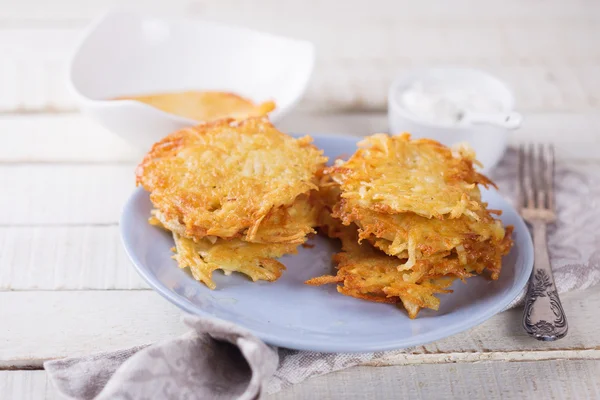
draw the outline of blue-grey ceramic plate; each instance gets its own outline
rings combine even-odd
[[[319,236],[310,239],[315,248],[300,248],[298,255],[286,256],[280,259],[288,268],[277,282],[252,282],[240,273],[227,276],[215,271],[216,290],[211,290],[193,279],[187,271],[179,269],[172,257],[173,242],[170,235],[158,228],[150,226],[147,221],[151,208],[148,193],[138,188],[126,204],[121,221],[121,234],[127,252],[138,271],[151,287],[171,302],[189,313],[216,317],[233,322],[245,327],[269,344],[295,349],[329,352],[362,352],[395,349],[418,345],[444,338],[477,325],[503,310],[521,291],[531,273],[533,261],[533,247],[527,228],[515,210],[495,191],[485,191],[482,196],[492,209],[501,209],[503,223],[514,225],[514,246],[508,256],[504,258],[500,280],[491,281],[478,277],[470,278],[466,284],[458,281],[452,286],[453,293],[440,295],[441,305],[438,311],[422,310],[416,320],[410,320],[404,311],[393,305],[373,303],[338,294],[334,285],[315,287],[303,284],[305,280],[332,271],[331,256],[337,249],[336,242]],[[316,145],[324,150],[326,155],[333,159],[340,155],[349,155],[355,151],[357,138],[314,135]]]

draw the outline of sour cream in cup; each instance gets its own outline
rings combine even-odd
[[[475,151],[486,172],[497,164],[506,149],[509,130],[519,127],[521,116],[514,112],[514,98],[510,90],[502,81],[480,70],[450,67],[438,67],[419,70],[397,78],[390,87],[388,95],[388,115],[390,132],[394,134],[409,132],[416,138],[431,138],[449,146],[466,141]],[[505,117],[510,120],[508,124],[503,121]]]

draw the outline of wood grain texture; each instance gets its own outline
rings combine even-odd
[[[65,400],[54,388],[52,384],[48,379],[45,371],[32,371],[25,370],[21,371],[0,371],[0,398],[10,400],[14,399],[25,400]]]
[[[148,287],[135,271],[125,252],[121,243],[117,226],[10,226],[0,228],[0,290],[81,290],[140,289]]]
[[[142,158],[142,151],[138,152],[119,137],[80,114],[73,113],[62,115],[43,114],[21,115],[5,115],[0,117],[0,163],[87,163],[112,163],[135,162]]]
[[[0,368],[13,367],[40,367],[44,360],[120,349],[154,342],[177,336],[187,331],[180,319],[182,312],[155,293],[145,291],[132,291],[12,292],[0,292],[0,315],[2,315],[3,327],[0,334]]]
[[[2,52],[0,60],[0,112],[54,112],[73,108],[73,98],[67,84],[67,67],[70,56],[78,36],[72,28],[57,26],[33,29],[10,28],[0,22],[0,48]],[[12,8],[15,4],[9,4],[0,8]]]
[[[600,397],[600,360],[571,360],[565,361],[549,360],[534,363],[522,362],[486,362],[470,364],[430,364],[376,368],[357,367],[310,379],[266,398],[274,400],[297,400],[310,398],[321,399],[512,399],[594,399]]]
[[[187,330],[180,321],[181,311],[152,291],[113,291],[22,291],[0,292],[0,312],[4,329],[0,330],[0,367],[39,367],[44,360],[114,350],[152,342],[176,336]],[[470,330],[430,344],[414,348],[407,354],[391,353],[377,365],[410,365],[424,363],[467,363],[485,360],[508,361],[526,361],[575,358],[588,359],[600,359],[600,325],[596,317],[597,311],[600,306],[600,292],[593,290],[570,293],[561,296],[571,326],[576,326],[565,339],[556,342],[544,343],[533,340],[524,333],[521,327],[522,309],[516,309],[498,314],[485,323]]]
[[[434,0],[416,3],[409,0],[348,1],[343,8],[335,1],[260,0],[248,3],[232,0],[219,1],[201,0],[147,1],[94,0],[83,3],[73,0],[59,0],[47,5],[34,0],[11,1],[1,0],[0,5],[0,31],[7,31],[0,40],[0,51],[6,55],[0,63],[7,90],[0,94],[0,111],[73,109],[65,82],[68,56],[82,29],[90,20],[111,7],[122,7],[162,16],[183,16],[243,26],[277,34],[306,39],[315,43],[317,50],[317,65],[303,104],[316,109],[381,110],[385,108],[387,88],[394,77],[416,66],[447,64],[470,65],[488,70],[506,80],[515,89],[520,109],[527,111],[557,111],[596,110],[600,105],[600,50],[590,38],[598,37],[600,6],[594,0],[530,2],[507,0],[502,2],[467,0],[452,1]],[[32,35],[38,35],[40,40],[31,40]]]
[[[45,163],[126,164],[132,166],[141,160],[143,151],[137,150],[112,133],[99,126],[81,114],[52,115],[42,114],[40,115],[0,116],[0,164],[15,163]],[[597,147],[600,142],[600,113],[558,113],[546,112],[526,114],[522,128],[511,133],[510,140],[513,144],[530,141],[553,143],[558,147],[557,155],[561,160],[576,161],[600,161],[597,154]],[[285,132],[296,133],[316,133],[342,135],[364,136],[369,134],[389,131],[386,113],[317,113],[306,110],[297,110],[284,118],[276,125]],[[132,182],[133,170],[129,169],[123,177]]]
[[[51,164],[47,165],[33,164],[0,164],[0,186],[6,195],[0,196],[0,226],[53,225],[101,225],[116,224],[120,216],[120,211],[129,195],[135,187],[134,165],[93,165]]]
[[[432,0],[422,3],[415,3],[409,8],[403,1],[375,0],[367,4],[359,0],[350,0],[343,9],[334,0],[297,2],[293,0],[259,0],[253,5],[235,0],[223,0],[217,3],[207,0],[198,0],[191,2],[183,0],[173,0],[167,4],[159,0],[91,0],[83,4],[76,0],[57,0],[51,5],[38,3],[34,0],[23,0],[16,4],[6,0],[0,0],[0,6],[12,5],[0,8],[0,21],[14,25],[36,26],[36,23],[55,26],[60,23],[72,25],[96,16],[108,9],[118,6],[159,14],[172,15],[193,14],[207,18],[225,14],[227,10],[237,9],[239,15],[228,16],[229,19],[259,26],[260,22],[270,22],[262,29],[269,29],[269,26],[280,26],[290,30],[298,29],[302,19],[311,16],[319,22],[333,21],[341,25],[353,23],[366,23],[376,16],[386,21],[409,21],[422,22],[430,19],[445,18],[449,21],[477,24],[501,20],[520,22],[527,20],[540,23],[546,20],[585,18],[589,21],[600,13],[600,6],[593,0],[572,0],[567,8],[562,0],[545,0],[543,8],[535,1],[523,2],[511,0],[500,3],[489,1],[467,0],[455,0],[451,5],[444,0]],[[391,12],[403,9],[402,13]],[[336,15],[340,21],[331,18]]]
[[[368,367],[356,367],[307,380],[282,391],[265,397],[269,400],[340,399],[443,399],[482,399],[501,398],[506,400],[527,398],[536,399],[594,399],[600,397],[600,360],[548,360],[535,363],[521,362],[487,362],[468,364],[430,364],[374,368]],[[60,397],[44,371],[0,371],[0,399],[41,400],[58,400]]]

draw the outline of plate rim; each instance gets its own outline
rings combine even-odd
[[[444,329],[395,340],[378,341],[364,345],[363,341],[355,343],[346,339],[341,342],[322,340],[318,342],[313,339],[295,339],[287,340],[279,335],[269,333],[268,329],[259,331],[246,327],[243,323],[230,321],[243,327],[265,342],[272,345],[297,350],[333,353],[360,353],[378,351],[396,350],[425,344],[449,337],[477,326],[481,324],[500,312],[504,311],[519,295],[527,283],[533,269],[534,253],[532,237],[528,234],[519,239],[519,245],[523,245],[523,267],[516,275],[516,281],[505,295],[491,307],[471,318],[461,320],[455,323],[447,325]],[[138,187],[131,194],[124,205],[119,222],[119,230],[121,242],[127,255],[138,273],[152,289],[170,302],[189,314],[212,318],[216,317],[169,289],[153,274],[146,268],[128,242],[127,219],[139,196],[149,195],[142,187]],[[515,208],[495,189],[486,190],[495,194],[517,217],[516,223],[520,226],[514,230],[528,231],[528,227]],[[351,141],[355,144],[363,137],[351,137],[332,134],[323,134],[313,133],[309,136],[327,139]],[[292,136],[298,137],[308,134],[293,134]]]

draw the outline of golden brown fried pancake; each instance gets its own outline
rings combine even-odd
[[[295,139],[276,130],[266,117],[257,117],[238,122],[230,119],[200,125],[173,133],[154,145],[136,170],[137,182],[150,192],[151,201],[160,213],[162,223],[170,229],[176,226],[183,226],[176,231],[181,235],[199,241],[208,236],[231,238],[243,235],[247,241],[260,240],[258,233],[263,221],[270,218],[280,218],[269,213],[278,212],[277,208],[291,206],[299,195],[308,195],[311,190],[316,188],[316,174],[327,160],[317,148],[312,145],[310,136]]]
[[[476,185],[480,183],[485,185],[492,184],[486,177],[476,172],[473,167],[475,160],[473,152],[465,147],[453,151],[437,142],[429,139],[411,140],[409,134],[391,137],[385,134],[377,134],[366,138],[359,143],[360,149],[345,162],[339,161],[327,171],[341,187],[343,198],[355,201],[360,207],[390,214],[412,212],[428,218],[435,217],[457,218],[464,214],[476,220],[476,211],[481,208],[479,192]]]
[[[465,279],[475,274],[479,275],[487,273],[490,279],[494,280],[498,279],[502,266],[502,257],[508,254],[512,245],[511,234],[512,236],[513,226],[506,227],[504,236],[500,240],[491,239],[483,241],[472,240],[466,241],[452,251],[442,252],[423,258],[417,260],[412,269],[427,268],[426,276],[433,276],[453,275],[461,279]],[[369,240],[372,245],[387,254],[391,253],[390,248],[391,242],[381,239]],[[402,270],[408,269],[408,258],[405,263],[398,268]]]
[[[341,239],[343,251],[333,256],[337,271],[335,275],[322,276],[307,280],[307,284],[316,285],[338,283],[338,291],[343,294],[371,301],[394,303],[402,302],[410,317],[415,318],[421,308],[439,309],[439,301],[434,295],[438,293],[449,293],[448,288],[455,279],[463,280],[475,274],[481,274],[488,270],[491,279],[497,279],[501,268],[501,257],[510,251],[512,226],[504,229],[499,221],[495,220],[485,208],[485,204],[473,211],[475,218],[463,215],[454,219],[432,219],[410,212],[390,214],[363,207],[355,198],[343,198],[342,186],[334,181],[335,169],[328,169],[319,180],[320,190],[313,195],[319,208],[319,226],[328,236]]]
[[[273,210],[264,218],[254,236],[250,237],[246,233],[244,240],[254,243],[284,243],[301,244],[305,242],[308,235],[316,233],[314,229],[317,225],[318,210],[313,203],[311,195],[299,195],[291,206],[282,206]]]
[[[188,118],[201,122],[207,122],[225,118],[232,118],[240,120],[255,116],[262,116],[267,114],[275,108],[275,103],[271,101],[262,103],[257,105],[251,101],[233,93],[208,91],[204,92],[200,91],[188,91],[184,92],[169,93],[135,96],[125,96],[117,98],[119,100],[126,100],[126,99],[139,101],[169,113]]]
[[[409,318],[415,318],[422,307],[438,310],[439,300],[433,294],[451,292],[448,288],[456,277],[452,276],[432,277],[410,271],[401,271],[397,270],[402,261],[396,257],[389,256],[374,248],[368,243],[358,244],[358,237],[355,226],[343,226],[332,219],[330,224],[324,227],[327,234],[342,241],[342,252],[337,254],[333,258],[337,271],[335,276],[323,276],[310,279],[305,283],[311,285],[321,285],[331,283],[338,283],[338,292],[350,296],[371,301],[390,303],[403,303],[409,314]]]
[[[462,264],[466,264],[467,260],[464,247],[466,243],[489,241],[489,245],[493,247],[506,236],[501,222],[494,219],[484,207],[476,211],[477,221],[464,215],[455,219],[446,219],[426,218],[413,213],[387,214],[360,207],[354,199],[341,199],[334,208],[334,217],[339,218],[345,226],[354,223],[359,227],[359,240],[367,239],[388,254],[408,259],[405,267],[409,267],[419,260],[436,255],[447,255],[454,250],[462,260]]]
[[[255,234],[252,238],[248,237],[248,232],[238,234],[236,237],[248,242],[255,243],[278,243],[301,244],[305,242],[308,235],[315,233],[314,227],[317,226],[317,210],[309,196],[304,194],[297,197],[292,205],[275,208],[270,211],[260,224]],[[176,220],[166,218],[159,210],[153,210],[152,214],[160,223],[165,228],[182,236],[186,236],[186,228]],[[216,236],[206,236],[209,238],[216,238]]]
[[[403,260],[385,254],[366,242],[359,244],[356,225],[344,226],[337,219],[329,218],[321,229],[329,236],[340,239],[342,243],[342,251],[334,256],[333,260],[336,265],[336,274],[312,278],[305,283],[313,286],[331,283],[339,283],[338,291],[345,295],[376,302],[395,303],[402,302],[410,318],[415,318],[422,307],[438,310],[440,302],[434,295],[440,293],[452,293],[447,288],[457,279],[463,280],[476,274],[481,274],[487,267],[493,279],[497,279],[496,262],[511,249],[510,233],[513,227],[506,228],[508,234],[499,247],[499,251],[489,252],[490,244],[483,244],[478,248],[468,252],[469,256],[467,265],[462,265],[456,256],[436,257],[419,261],[410,269],[398,269]]]
[[[216,285],[212,279],[212,272],[218,269],[222,270],[227,274],[234,272],[239,272],[248,276],[254,281],[260,280],[273,281],[277,280],[285,269],[284,265],[275,259],[286,254],[296,254],[298,245],[292,244],[266,244],[250,243],[237,239],[216,239],[214,243],[207,239],[196,242],[173,233],[176,249],[174,257],[181,268],[189,267],[194,278],[204,283],[211,289],[215,289]]]

